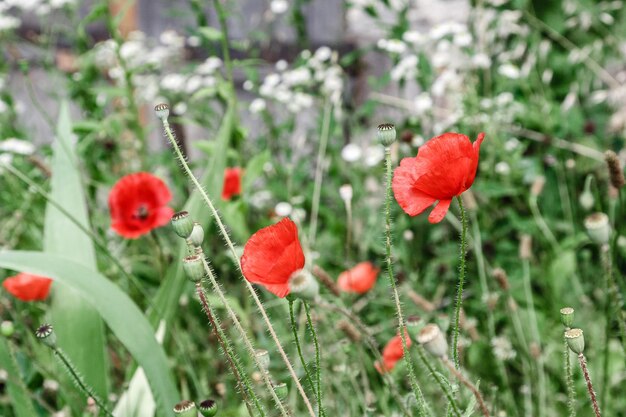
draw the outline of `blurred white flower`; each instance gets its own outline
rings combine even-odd
[[[181,92],[185,85],[186,79],[182,74],[172,73],[173,74],[168,74],[162,79],[160,84],[163,89],[169,90],[175,92]]]
[[[403,232],[403,237],[405,241],[412,241],[414,238],[414,232],[411,230],[408,229]]]
[[[172,109],[174,114],[178,115],[182,115],[186,112],[188,107],[186,103],[184,102],[178,102]]]
[[[2,167],[7,166],[11,164],[13,159],[13,154],[3,153],[1,154],[0,155],[0,172],[2,172]]]
[[[0,142],[0,151],[7,152],[24,155],[31,155],[35,150],[35,146],[31,143],[24,140],[19,139],[15,138],[8,138]]]
[[[347,162],[355,162],[359,160],[362,156],[362,151],[360,147],[353,143],[348,144],[342,149],[341,154],[342,158]]]
[[[4,101],[0,99],[0,114],[1,114],[5,113],[8,109],[8,106]]]
[[[384,147],[378,144],[376,145],[370,146],[365,150],[364,159],[365,165],[372,167],[378,165],[384,158],[385,154]]]
[[[280,202],[275,206],[274,210],[277,216],[283,217],[287,217],[288,216],[292,213],[293,208],[291,204],[287,202]]]
[[[418,115],[422,115],[433,108],[433,101],[430,95],[425,92],[421,92],[415,99],[413,104],[414,104],[415,111]]]
[[[411,144],[412,146],[417,147],[421,146],[425,143],[425,139],[420,135],[414,135],[412,139]]]
[[[425,36],[420,33],[416,31],[406,31],[403,35],[403,40],[408,43],[410,43],[417,46],[423,44],[425,41]]]
[[[386,51],[392,53],[401,54],[405,52],[407,48],[406,44],[402,41],[397,39],[380,39],[377,43],[378,48]]]
[[[201,41],[200,37],[192,35],[187,38],[187,44],[191,47],[198,47],[201,45]]]
[[[217,69],[221,67],[222,63],[221,59],[217,57],[209,57],[201,64],[196,68],[195,72],[199,74],[206,75],[210,75],[214,73]]]
[[[275,64],[275,68],[279,71],[284,71],[288,68],[288,64],[286,60],[282,59],[279,59]]]
[[[299,208],[294,208],[290,216],[293,221],[297,223],[302,223],[306,218],[306,213],[305,209],[301,208],[297,207]]]
[[[264,99],[260,98],[256,98],[249,104],[249,109],[251,113],[257,114],[263,111],[266,107],[266,103]]]
[[[289,2],[286,0],[272,0],[270,4],[270,8],[271,12],[277,15],[283,14],[284,13],[288,10],[289,6]]]
[[[497,174],[504,175],[504,176],[509,175],[511,170],[509,165],[507,162],[501,161],[502,162],[498,162],[495,166],[495,171]]]
[[[504,147],[507,152],[511,152],[519,148],[520,144],[520,142],[517,138],[513,137],[511,138],[505,142]]]
[[[509,339],[503,336],[496,336],[491,340],[491,344],[493,351],[494,355],[501,360],[508,360],[516,358],[516,352],[513,348],[511,343]]]
[[[454,35],[453,42],[457,47],[467,47],[471,45],[473,40],[472,35],[468,32],[461,32]]]
[[[492,62],[488,55],[487,55],[483,53],[478,53],[474,55],[473,55],[471,59],[472,63],[475,68],[488,68],[491,66],[491,62]]]
[[[243,84],[243,89],[247,91],[251,91],[254,87],[254,83],[250,80],[245,80]]]
[[[332,49],[327,46],[323,46],[318,48],[315,52],[314,57],[315,59],[322,62],[326,61],[330,59],[332,55]]]
[[[417,55],[412,54],[406,56],[401,59],[391,71],[390,75],[391,75],[392,80],[398,81],[402,79],[409,79],[413,78],[417,75],[417,71],[418,59]]]
[[[339,192],[340,196],[343,201],[347,202],[351,200],[352,200],[353,194],[353,189],[351,185],[349,184],[345,184],[341,186],[340,185]]]
[[[518,79],[520,76],[520,71],[518,67],[512,64],[507,63],[502,65],[498,68],[498,73],[501,75],[511,79]]]
[[[185,44],[185,38],[173,30],[167,30],[162,32],[159,39],[162,44],[176,48],[183,48]]]
[[[11,16],[0,14],[0,32],[12,30],[17,28],[20,26],[21,22],[18,18]]]

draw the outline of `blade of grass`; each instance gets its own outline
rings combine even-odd
[[[106,358],[106,343],[103,324],[98,312],[83,300],[81,296],[72,289],[59,283],[54,283],[51,307],[52,321],[55,327],[59,345],[67,354],[88,383],[101,398],[107,398],[108,388],[108,368]],[[89,224],[85,196],[83,191],[78,163],[74,148],[68,104],[64,101],[61,105],[53,152],[51,189],[50,196],[88,230]],[[44,251],[76,262],[93,271],[97,270],[96,256],[93,244],[90,238],[55,206],[48,204],[46,210],[44,233]]]
[[[16,417],[35,417],[37,416],[26,387],[23,382],[14,356],[8,341],[5,337],[0,337],[0,368],[6,370],[10,377],[7,381],[6,389]]]
[[[171,373],[165,352],[156,340],[152,327],[136,304],[117,286],[102,275],[78,263],[59,256],[40,252],[20,251],[0,251],[0,267],[48,276],[72,289],[87,303],[95,309],[107,324],[113,333],[128,350],[144,371],[157,404],[157,414],[163,416],[181,399]]]

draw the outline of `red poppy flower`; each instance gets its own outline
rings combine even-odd
[[[404,352],[400,335],[399,334],[390,339],[389,341],[382,351],[382,364],[378,362],[374,364],[376,368],[380,373],[389,372],[394,368],[397,362],[403,358]],[[405,329],[405,336],[408,349],[412,343],[408,334]]]
[[[168,188],[162,180],[147,172],[140,172],[124,176],[115,184],[109,195],[109,207],[112,222],[111,226],[117,233],[126,238],[136,238],[151,231],[153,229],[168,224],[174,212],[172,208],[165,206],[173,198]]]
[[[231,168],[226,168],[224,172],[224,181],[222,193],[222,199],[229,201],[233,196],[241,194],[241,168],[237,167]]]
[[[369,291],[375,284],[380,270],[374,266],[371,262],[361,262],[349,270],[342,272],[338,278],[338,285],[341,290],[345,292],[351,292],[359,294],[363,294]]]
[[[7,278],[3,283],[4,288],[11,294],[22,301],[40,301],[46,299],[49,293],[50,287],[52,283],[52,279],[45,277],[27,273],[21,273],[17,275]]]
[[[431,139],[419,149],[416,158],[403,158],[399,167],[395,169],[392,186],[396,200],[405,212],[411,216],[415,216],[420,214],[438,200],[438,203],[427,219],[432,223],[437,223],[441,221],[447,212],[453,198],[470,188],[474,181],[478,164],[480,146],[484,138],[484,133],[479,134],[477,140],[472,144],[467,136],[456,133],[447,133]]]
[[[275,224],[261,229],[251,236],[244,248],[241,264],[243,275],[250,282],[262,285],[269,291],[281,298],[289,294],[289,280],[293,273],[303,269],[305,262],[304,254],[298,238],[298,232],[296,224],[287,217]]]

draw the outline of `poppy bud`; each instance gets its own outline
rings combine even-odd
[[[269,368],[270,362],[269,352],[267,350],[263,349],[256,349],[255,351],[255,355],[262,371],[267,372],[268,372]]]
[[[202,280],[205,276],[205,272],[203,260],[200,255],[194,255],[183,258],[183,268],[189,280],[196,283]]]
[[[204,232],[203,228],[198,222],[194,222],[192,231],[188,238],[191,244],[195,247],[199,247],[202,245],[204,238]]]
[[[353,194],[353,189],[351,185],[349,184],[345,184],[341,186],[340,185],[339,192],[341,198],[344,202],[348,202],[352,200]]]
[[[392,145],[396,140],[396,130],[393,124],[386,123],[378,125],[378,131],[377,136],[379,141],[383,146],[388,147]]]
[[[567,343],[569,347],[574,353],[578,354],[582,354],[585,346],[583,332],[580,328],[576,328],[565,331],[564,335]]]
[[[562,324],[567,328],[571,328],[574,318],[574,309],[570,307],[565,307],[561,309],[560,310],[560,315]]]
[[[283,400],[287,397],[288,393],[288,388],[286,384],[284,383],[280,383],[275,385],[274,386],[274,390],[279,398],[279,399]]]
[[[590,215],[585,218],[584,223],[585,227],[590,238],[594,242],[600,244],[604,244],[608,243],[610,238],[611,232],[611,228],[608,216],[604,213],[600,212],[597,212]]]
[[[409,316],[406,320],[406,325],[407,331],[412,339],[416,340],[420,332],[424,328],[425,324],[424,321],[421,317],[417,316]]]
[[[175,405],[173,409],[175,415],[181,417],[197,417],[197,409],[194,401],[184,400]]]
[[[0,325],[0,334],[5,337],[11,337],[14,333],[14,325],[12,321],[3,321]]]
[[[589,210],[594,207],[595,200],[592,193],[587,191],[584,191],[579,197],[579,203],[584,210]]]
[[[169,106],[164,103],[160,103],[162,104],[157,104],[154,109],[157,117],[163,121],[167,120],[170,111],[169,110]]]
[[[301,269],[292,274],[289,280],[289,286],[290,294],[306,300],[314,300],[319,294],[319,284],[308,271]]]
[[[218,410],[217,403],[214,401],[209,399],[201,402],[198,407],[201,414],[205,417],[212,417],[216,415]]]
[[[194,223],[189,215],[188,211],[181,211],[173,215],[171,220],[172,226],[177,235],[182,238],[187,239],[191,235],[194,225]]]
[[[53,330],[53,326],[47,323],[42,325],[36,330],[35,334],[38,339],[51,348],[56,348],[56,335]]]
[[[447,356],[448,347],[447,342],[440,328],[435,324],[427,324],[420,332],[416,340],[431,354],[436,357],[440,357],[442,358]]]

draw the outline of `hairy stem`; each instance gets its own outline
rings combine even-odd
[[[294,302],[291,298],[288,301],[289,306],[290,322],[293,336],[296,346],[300,361],[305,372],[306,378],[310,386],[312,391],[319,397],[319,393],[317,392],[316,385],[312,377],[303,354],[297,328],[297,323],[294,312]]]
[[[596,417],[601,417],[601,415],[599,407],[593,387],[590,375],[587,366],[585,356],[581,352],[578,357],[580,364],[586,383],[593,409]]]
[[[461,217],[461,221],[462,227],[460,241],[460,256],[459,277],[457,289],[457,295],[455,305],[455,323],[453,331],[453,353],[454,364],[457,370],[460,367],[458,341],[460,324],[460,315],[462,308],[464,282],[466,273],[467,232],[467,218],[461,197],[459,195],[457,199],[459,206]]]
[[[183,169],[192,182],[211,212],[217,224],[223,238],[235,260],[238,270],[242,273],[241,265],[239,256],[220,216],[208,195],[191,170],[182,152],[171,131],[168,121],[164,118],[163,123],[165,132],[176,154]],[[311,417],[316,417],[312,405],[305,392],[287,355],[286,354],[263,305],[251,284],[244,278],[243,280],[259,311],[278,350],[281,357],[284,362],[295,385]]]
[[[392,180],[391,151],[389,147],[385,147],[386,174],[385,216],[386,262],[389,282],[391,287],[395,304],[398,322],[398,331],[402,342],[403,354],[403,358],[407,365],[411,386],[417,402],[419,415],[424,415],[425,411],[425,401],[416,377],[407,343],[407,338],[401,302],[399,296],[393,271],[392,256],[391,217],[391,184]]]
[[[422,362],[427,368],[441,389],[444,393],[447,399],[450,406],[450,413],[455,415],[457,417],[461,417],[461,412],[455,399],[453,395],[449,390],[443,380],[441,376],[434,368],[426,356],[422,346],[418,346],[417,351],[420,358]]]
[[[478,403],[482,413],[486,417],[490,416],[488,409],[480,392],[475,385],[470,382],[455,366],[448,358],[442,358],[442,361],[455,377],[473,393]]]
[[[570,350],[567,343],[567,341],[564,337],[564,356],[566,377],[567,395],[567,406],[569,413],[569,417],[576,417],[575,401],[576,403],[574,385],[571,366],[570,354]],[[568,330],[569,328],[565,329]]]
[[[310,311],[310,307],[307,301],[303,301],[303,303],[307,319],[307,321],[314,343],[315,350],[316,368],[317,399],[318,401],[318,410],[321,416],[325,417],[326,415],[325,411],[322,405],[322,398],[321,377],[321,356],[319,343],[317,335],[311,316]]]

